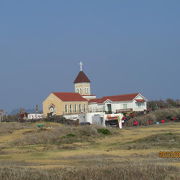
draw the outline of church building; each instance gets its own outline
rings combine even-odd
[[[87,76],[84,72],[82,63],[80,63],[80,71],[74,81],[74,84],[75,92],[53,92],[44,100],[43,105],[43,113],[45,117],[49,115],[53,116],[54,115],[69,115],[87,113],[91,113],[102,112],[108,114],[124,112],[131,111],[146,111],[147,109],[147,99],[139,93],[112,96],[108,96],[100,98],[96,98],[96,96],[91,94],[91,82]]]
[[[86,74],[83,72],[82,63],[80,63],[80,71],[77,76],[75,80],[74,79],[74,84],[75,92],[54,92],[52,93],[44,100],[43,105],[43,113],[45,117],[49,115],[60,115],[73,114],[84,113],[88,112],[88,101],[96,98],[96,96],[92,95],[91,94],[91,88],[90,81]]]

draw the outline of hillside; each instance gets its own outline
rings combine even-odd
[[[115,180],[120,179],[163,179],[180,179],[180,159],[176,158],[159,158],[159,151],[176,151],[180,150],[180,123],[175,123],[175,122],[163,124],[140,127],[128,127],[121,130],[113,128],[105,129],[95,126],[66,126],[55,123],[43,123],[46,128],[38,129],[35,123],[0,123],[0,179],[7,180],[17,180],[21,179],[28,180],[55,180],[63,179],[84,180],[89,179],[98,180],[102,179],[107,180],[111,179]]]

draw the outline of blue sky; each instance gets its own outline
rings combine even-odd
[[[0,80],[1,84],[0,89],[0,107],[8,111],[19,107],[32,108],[37,104],[41,105],[42,101],[51,91],[73,91],[73,81],[79,71],[78,63],[83,60],[84,66],[84,70],[91,80],[92,84],[93,93],[98,96],[122,94],[127,93],[140,92],[149,99],[159,99],[169,98],[180,99],[180,85],[179,80],[180,58],[180,0],[152,0],[148,1],[142,0],[93,0],[89,1],[79,0],[32,0],[28,1],[20,0],[0,0],[0,7]]]

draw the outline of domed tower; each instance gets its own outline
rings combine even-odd
[[[76,78],[74,82],[75,88],[75,92],[76,92],[82,95],[83,97],[83,95],[87,96],[91,95],[91,90],[90,83],[91,83],[89,79],[85,73],[83,71],[82,65],[83,66],[82,62],[80,62],[80,71]]]

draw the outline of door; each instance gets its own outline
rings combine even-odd
[[[107,106],[108,114],[112,114],[112,105],[111,104],[107,104]]]

